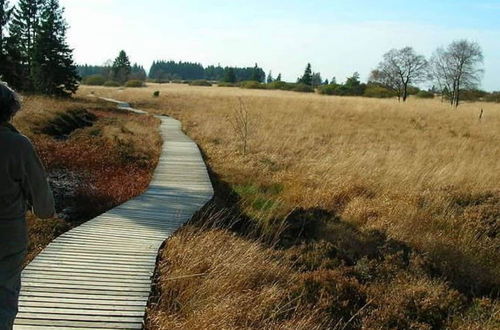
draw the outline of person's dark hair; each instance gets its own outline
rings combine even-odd
[[[19,97],[16,92],[9,87],[4,83],[0,81],[0,123],[9,121],[17,111],[19,111],[21,107],[21,103]]]

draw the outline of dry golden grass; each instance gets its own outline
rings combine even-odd
[[[238,237],[228,232],[220,230],[211,230],[203,232],[191,227],[183,229],[169,241],[163,252],[162,261],[159,265],[158,274],[160,278],[157,289],[162,293],[156,304],[152,304],[148,313],[148,328],[161,329],[316,329],[325,328],[325,316],[317,314],[290,294],[290,288],[299,281],[291,266],[277,260],[272,250],[262,248],[259,244]]]
[[[456,110],[437,100],[411,100],[405,104],[396,101],[349,97],[335,97],[277,91],[246,90],[234,88],[196,87],[169,84],[138,89],[81,88],[82,96],[91,93],[114,97],[155,113],[169,114],[182,120],[185,131],[201,145],[212,169],[241,196],[241,205],[247,214],[264,222],[272,218],[282,219],[295,208],[328,210],[362,231],[377,230],[417,251],[428,259],[435,276],[443,278],[466,295],[497,294],[500,286],[500,239],[498,235],[500,212],[500,104],[466,103]],[[248,108],[250,121],[249,153],[241,153],[241,144],[229,124],[240,98]],[[442,290],[436,280],[420,279],[427,291]],[[333,231],[328,224],[316,239],[328,240]],[[477,120],[482,107],[485,111],[482,121]],[[159,99],[152,96],[154,89],[161,92]],[[401,285],[402,290],[413,290],[409,284]],[[498,325],[498,311],[494,319]]]

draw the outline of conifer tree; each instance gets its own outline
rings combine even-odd
[[[12,36],[7,34],[7,32],[14,8],[11,7],[8,0],[0,0],[0,79],[6,81],[13,87],[17,89],[22,89],[22,83],[24,80],[22,74],[23,68],[20,63],[20,53],[18,49],[18,42]]]
[[[282,80],[282,76],[280,72],[275,81],[281,82]]]
[[[311,86],[312,84],[312,72],[311,65],[312,64],[308,63],[304,73],[302,77],[299,79],[299,83],[300,83]]]
[[[58,0],[48,0],[41,12],[39,25],[36,31],[36,37],[33,50],[32,58],[31,75],[34,91],[48,95],[67,96],[77,91],[79,79],[72,55],[72,51],[66,43],[66,37],[67,25],[63,17],[63,10],[60,6]]]
[[[16,47],[19,49],[19,52],[21,63],[26,66],[26,75],[28,75],[32,57],[34,45],[38,28],[41,13],[45,0],[20,0],[14,11],[10,28],[11,41],[17,43]]]
[[[128,56],[124,50],[121,50],[117,58],[115,60],[112,67],[113,78],[114,80],[123,84],[127,81],[130,75],[131,71],[131,64]]]
[[[267,77],[267,83],[272,83],[274,80],[272,75],[272,71],[270,71]]]
[[[0,0],[0,78],[4,73],[4,71],[8,69],[7,65],[7,61],[6,40],[6,35],[7,25],[10,19],[11,14],[12,10],[9,6],[9,2],[6,0]]]
[[[4,41],[4,37],[6,36],[5,32],[6,32],[8,22],[9,22],[12,11],[12,8],[9,7],[9,1],[7,0],[0,0],[0,46],[2,51],[3,49]]]
[[[236,81],[236,77],[235,72],[233,68],[229,67],[230,68],[226,68],[224,78],[224,82],[231,83],[235,83]]]
[[[322,84],[323,81],[319,72],[317,73],[313,73],[312,76],[311,81],[311,85],[314,87],[316,87]]]
[[[256,63],[253,69],[251,78],[250,80],[254,81],[261,82],[260,71],[260,70],[257,63]],[[264,74],[265,76],[265,73]]]

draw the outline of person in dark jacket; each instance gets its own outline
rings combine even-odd
[[[32,209],[35,215],[43,219],[52,217],[55,213],[53,196],[48,184],[45,171],[35,150],[29,139],[18,132],[10,122],[14,115],[20,110],[21,106],[18,95],[4,83],[0,82],[0,330],[12,329],[14,320],[18,311],[18,302],[21,283],[21,272],[27,249],[27,230],[25,216],[27,209]]]

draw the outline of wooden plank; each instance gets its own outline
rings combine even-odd
[[[54,326],[63,326],[67,327],[80,326],[91,328],[97,326],[107,328],[127,329],[131,328],[138,329],[142,329],[142,318],[136,317],[122,317],[88,316],[82,316],[78,318],[71,315],[52,314],[37,314],[20,312],[16,320],[16,324]]]
[[[92,276],[82,276],[78,275],[76,276],[71,276],[70,279],[74,281],[91,281],[96,284],[105,283],[108,285],[111,284],[116,283],[119,285],[137,285],[141,284],[150,286],[151,280],[144,279],[141,277],[136,279],[124,278],[103,278]],[[36,273],[38,274],[27,274],[22,277],[25,282],[32,280],[38,280],[41,282],[60,282],[64,283],[69,277],[62,275],[47,275]]]
[[[133,249],[125,249],[122,247],[108,247],[104,249],[98,247],[88,246],[75,246],[74,244],[56,243],[55,242],[49,245],[47,249],[61,251],[72,252],[79,251],[77,252],[98,253],[108,253],[124,255],[152,256],[157,256],[157,251],[152,249],[148,251],[140,251]]]
[[[59,315],[57,314],[72,315],[101,316],[109,316],[110,312],[113,314],[113,317],[137,317],[142,318],[144,314],[144,310],[140,311],[134,310],[118,310],[116,309],[112,310],[90,309],[91,306],[85,306],[85,305],[79,308],[67,308],[39,307],[26,307],[22,309],[24,313],[50,314]]]
[[[46,308],[46,306],[52,306],[57,305],[57,308],[70,309],[84,309],[88,310],[92,309],[105,311],[109,314],[114,314],[114,312],[133,311],[144,313],[145,304],[143,303],[135,305],[120,305],[118,300],[116,304],[112,303],[106,304],[98,304],[94,303],[98,300],[88,300],[74,299],[75,303],[66,303],[60,300],[56,301],[52,300],[44,301],[24,300],[20,300],[19,304],[26,312],[28,308]]]
[[[120,290],[127,289],[136,290],[138,291],[146,289],[149,291],[150,285],[151,287],[151,282],[141,282],[137,283],[131,282],[107,281],[108,282],[77,279],[66,279],[58,278],[54,279],[42,278],[39,277],[35,278],[24,278],[24,286],[45,286],[54,287],[69,288],[75,286],[81,286],[87,288],[108,288],[110,287],[114,289],[120,288]]]
[[[105,301],[120,300],[125,300],[131,302],[141,302],[145,304],[147,303],[148,297],[141,296],[111,295],[102,295],[79,293],[53,292],[36,291],[32,292],[23,292],[21,293],[21,297],[25,297],[30,299],[33,297],[56,298],[63,299],[61,298],[80,299],[83,301],[85,299],[89,299]]]
[[[115,290],[112,288],[107,290],[103,289],[95,289],[82,287],[80,288],[70,288],[70,289],[50,287],[35,287],[27,285],[23,287],[25,291],[30,293],[39,292],[52,293],[50,294],[61,293],[82,294],[86,295],[107,296],[117,297],[118,296],[135,296],[148,298],[150,292],[135,291],[131,291]]]
[[[156,259],[156,257],[150,256],[133,255],[119,254],[112,254],[104,252],[100,253],[98,252],[94,253],[90,253],[82,251],[66,251],[54,249],[46,249],[44,252],[45,255],[53,255],[54,257],[63,256],[68,256],[82,258],[82,259],[89,258],[95,258],[106,259],[110,258],[118,260],[142,260],[150,262],[154,262]]]
[[[88,257],[80,256],[76,255],[72,256],[67,256],[55,254],[44,254],[37,259],[40,260],[44,260],[49,261],[54,260],[66,262],[70,262],[75,260],[75,256],[78,261],[83,261],[87,263],[112,265],[120,265],[143,266],[147,266],[151,265],[151,261],[147,261],[139,260],[140,261],[129,259],[130,260],[116,258],[114,259],[110,258]]]

